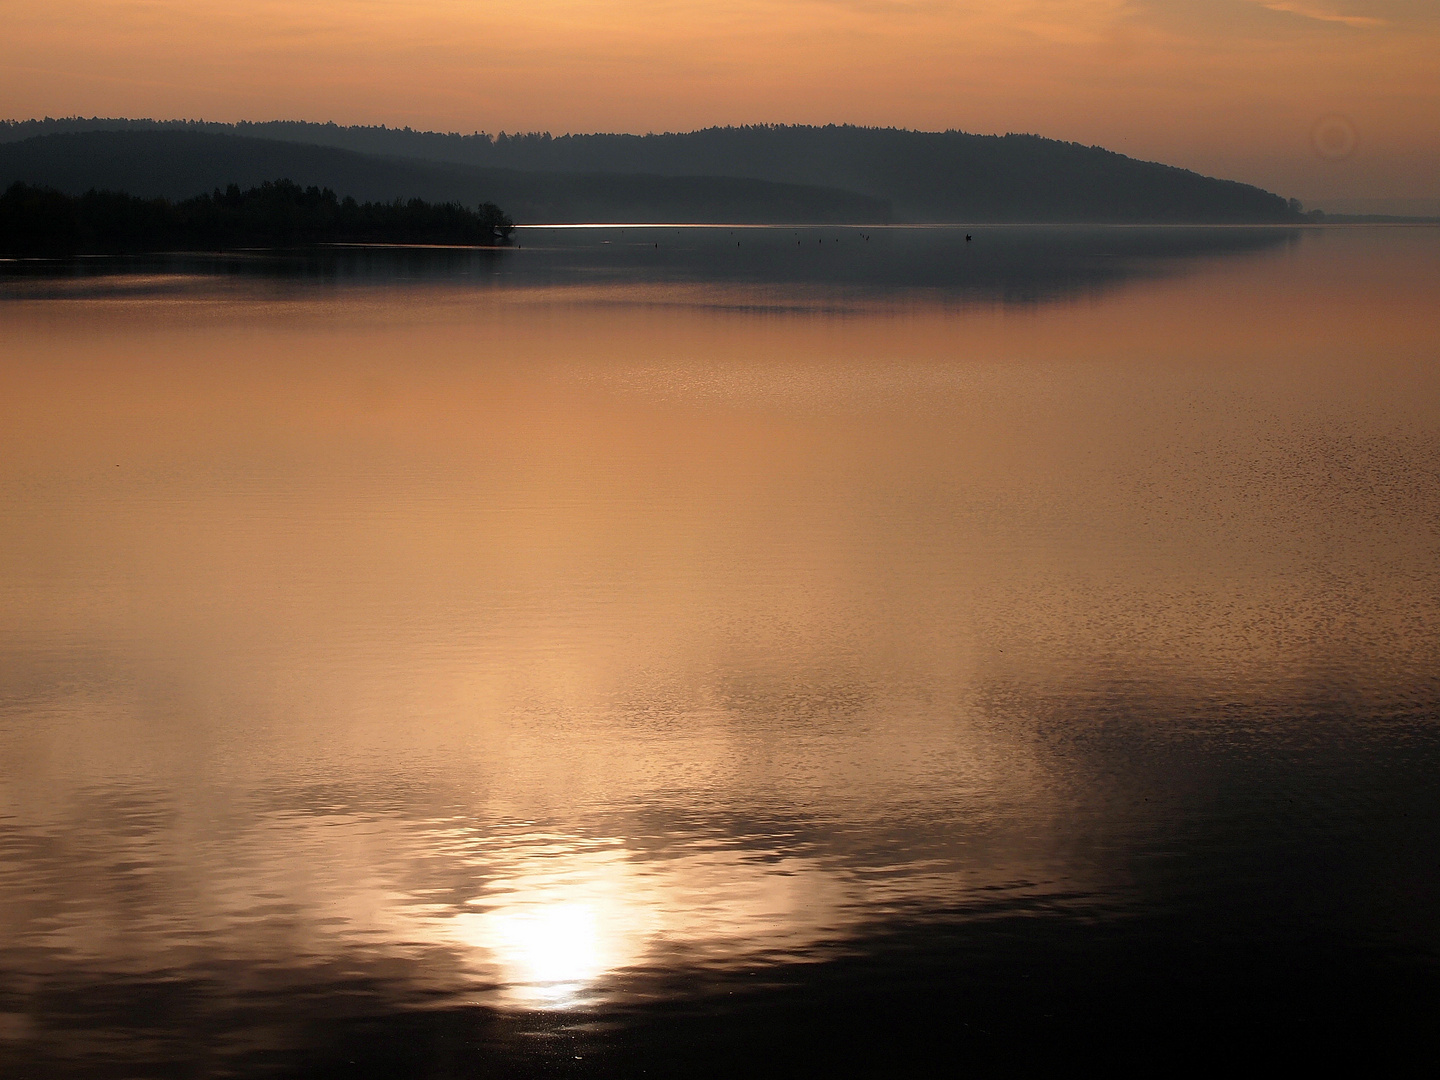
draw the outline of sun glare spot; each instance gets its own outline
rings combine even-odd
[[[617,844],[549,836],[510,839],[497,850],[496,873],[462,911],[444,919],[446,938],[463,948],[476,977],[491,986],[495,1004],[516,1009],[573,1009],[621,991],[627,977],[649,964],[658,948],[708,966],[729,966],[764,955],[808,956],[817,941],[835,934],[842,923],[843,889],[820,868],[802,859],[757,860],[742,852],[702,850],[687,856],[644,862]]]
[[[650,907],[636,899],[626,854],[620,850],[558,851],[553,841],[527,851],[514,851],[515,871],[492,880],[485,894],[471,902],[479,909],[458,915],[452,930],[499,979],[501,1002],[520,1008],[567,1008],[580,1004],[606,975],[639,962],[653,933]]]
[[[606,969],[596,912],[584,903],[555,903],[528,909],[495,912],[490,917],[490,943],[496,959],[505,970],[517,996],[530,999],[533,1003],[561,1006],[570,1002]]]

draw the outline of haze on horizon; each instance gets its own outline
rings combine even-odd
[[[837,123],[988,132],[1022,131],[1094,145],[1259,185],[1328,208],[1440,212],[1440,6],[1429,0],[729,0],[719,3],[637,0],[623,6],[587,0],[534,0],[522,6],[485,0],[323,0],[221,4],[208,0],[11,0],[0,45],[0,116],[17,119],[67,115],[235,120],[299,119],[465,131],[644,132],[751,123]]]

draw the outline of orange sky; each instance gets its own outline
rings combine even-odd
[[[257,0],[248,4],[183,0],[3,0],[0,42],[0,117],[93,115],[226,120],[288,118],[399,125],[446,130],[655,131],[749,122],[853,123],[986,132],[1032,131],[1242,179],[1325,206],[1356,198],[1440,201],[1440,4],[1433,0],[719,0],[526,0]]]

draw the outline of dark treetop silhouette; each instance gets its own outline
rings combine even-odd
[[[123,252],[178,248],[214,250],[237,247],[291,246],[330,243],[375,243],[492,245],[505,242],[514,224],[495,204],[485,203],[473,210],[456,203],[431,204],[419,199],[381,203],[360,203],[351,198],[340,199],[332,189],[304,187],[282,178],[242,191],[237,185],[177,202],[162,198],[147,199],[119,192],[91,190],[78,197],[16,181],[0,197],[0,251],[11,253]]]

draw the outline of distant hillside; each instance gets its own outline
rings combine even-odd
[[[1280,222],[1300,220],[1298,211],[1279,196],[1248,185],[1131,158],[1106,150],[1027,135],[983,136],[956,131],[920,132],[888,128],[777,126],[714,128],[683,134],[639,135],[468,135],[281,121],[233,125],[118,120],[72,119],[0,124],[0,141],[31,135],[102,128],[223,132],[418,160],[540,172],[740,178],[843,189],[889,203],[898,221],[1175,222]]]
[[[0,189],[18,180],[78,195],[91,188],[123,191],[139,197],[181,199],[235,184],[248,188],[283,176],[302,186],[327,187],[363,202],[418,198],[434,202],[497,203],[519,222],[885,222],[891,215],[884,200],[822,187],[729,177],[535,172],[370,155],[338,148],[193,130],[139,130],[58,133],[0,144]]]

